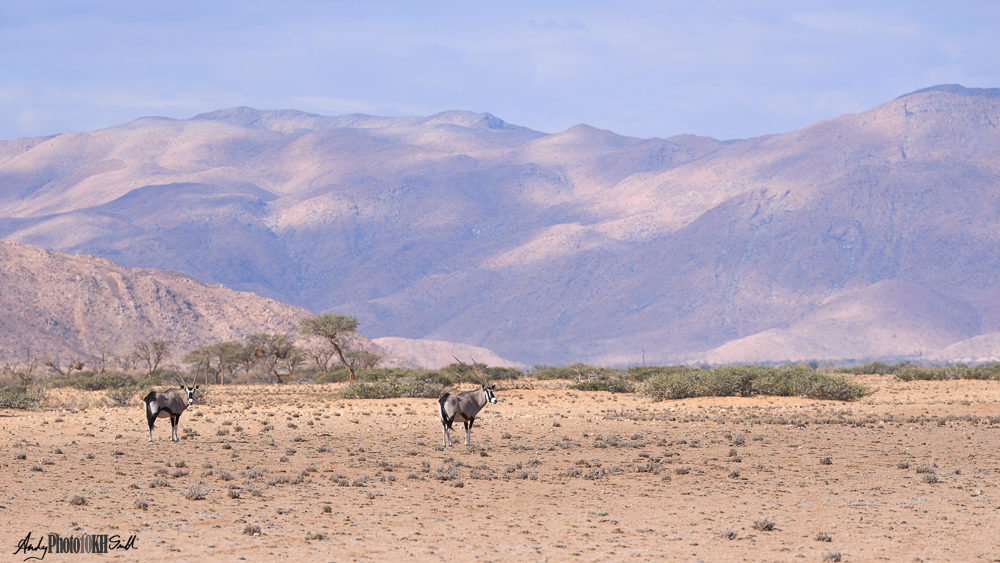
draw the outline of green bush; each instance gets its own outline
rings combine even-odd
[[[625,379],[617,378],[605,380],[587,381],[575,384],[571,384],[567,386],[570,389],[585,391],[601,391],[615,393],[631,393],[635,391],[635,384]]]
[[[671,374],[654,377],[645,381],[639,389],[640,393],[657,401],[681,399],[701,396],[702,392],[699,380],[702,374]]]
[[[109,372],[99,376],[95,376],[90,372],[80,372],[70,376],[65,376],[55,377],[50,380],[50,387],[71,387],[82,390],[95,391],[101,390],[118,389],[125,387],[136,387],[138,383],[132,376],[122,373]]]
[[[23,386],[12,385],[0,387],[0,408],[14,409],[23,410],[35,407],[41,402],[44,397],[44,392],[40,389],[29,389]]]
[[[563,379],[576,381],[587,380],[596,380],[603,381],[619,377],[621,373],[618,369],[592,366],[580,363],[575,363],[567,366],[555,366],[536,365],[530,370],[529,375],[537,379],[542,380]]]
[[[107,392],[105,396],[105,402],[108,406],[119,407],[131,406],[133,398],[143,390],[138,387],[131,386],[127,387],[124,387],[112,389]]]
[[[470,365],[459,363],[453,363],[439,370],[441,380],[451,382],[447,384],[464,383],[482,384],[480,377],[475,373]],[[488,367],[482,363],[477,363],[476,366],[483,371],[489,381],[504,380],[512,380],[522,378],[524,374],[520,371],[513,368],[495,367]]]
[[[837,368],[835,373],[861,375],[875,374],[876,375],[890,375],[894,374],[910,365],[911,361],[907,361],[891,365],[876,361],[874,361],[864,365],[847,368]]]
[[[331,383],[337,383],[347,381],[349,380],[349,372],[345,369],[339,369],[337,370],[332,370],[315,378],[314,383],[318,384]]]
[[[970,368],[962,364],[943,367],[930,366],[926,367],[910,366],[895,373],[896,379],[903,381],[926,380],[944,380],[965,379],[988,380],[1000,380],[1000,364],[986,364]]]
[[[521,379],[526,375],[521,371],[515,368],[503,367],[489,367],[484,370],[490,382],[503,380],[507,381]]]
[[[905,368],[895,373],[895,378],[902,381],[925,380],[940,380],[959,379],[957,369],[953,369],[937,367],[918,367],[914,366]]]
[[[356,370],[356,381],[375,382],[389,380],[406,379],[437,384],[444,387],[464,383],[481,384],[480,379],[469,370],[454,369],[454,364],[440,370],[436,370],[401,368],[375,368],[367,370]],[[485,368],[485,372],[491,381],[517,379],[524,375],[517,370],[512,368]],[[349,374],[346,369],[340,368],[315,378],[315,383],[325,383],[344,382],[349,380]]]
[[[444,386],[438,383],[409,379],[386,379],[372,382],[356,381],[342,388],[340,392],[341,397],[345,399],[380,399],[403,398],[438,398],[444,393]]]
[[[692,372],[701,371],[697,368],[681,365],[673,366],[635,366],[627,368],[624,376],[631,381],[643,382],[653,377],[677,374],[684,374]]]
[[[703,396],[747,396],[754,394],[785,396],[804,396],[815,399],[855,400],[872,392],[865,386],[853,383],[842,376],[830,376],[817,373],[805,367],[790,365],[771,367],[752,365],[724,366],[708,370],[695,370],[652,377],[643,383],[640,389],[641,393],[656,400],[680,399]]]
[[[996,363],[991,364],[986,364],[967,368],[964,378],[982,380],[1000,380],[1000,364]]]
[[[771,368],[773,371],[753,381],[753,391],[758,394],[781,396],[803,396],[814,399],[829,399],[847,401],[855,400],[872,393],[865,385],[853,383],[843,376],[831,376],[814,372],[808,369],[790,365],[777,368]]]

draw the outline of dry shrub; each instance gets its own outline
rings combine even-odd
[[[413,379],[388,379],[371,382],[364,382],[360,381],[344,386],[339,393],[342,399],[380,399],[403,398],[438,398],[444,393],[444,385],[439,383]]]
[[[185,494],[185,498],[188,500],[202,500],[205,498],[204,494],[202,490],[202,483],[198,482],[191,485]]]
[[[754,521],[752,525],[752,529],[760,531],[773,531],[775,527],[775,522],[771,518],[767,517],[760,517]]]

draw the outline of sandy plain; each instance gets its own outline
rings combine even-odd
[[[149,445],[142,406],[108,408],[97,405],[102,393],[51,390],[52,410],[0,411],[0,442],[3,446],[0,540],[10,562],[45,555],[44,561],[126,560],[131,561],[838,561],[1000,561],[1000,381],[899,382],[889,377],[861,376],[876,392],[856,403],[768,397],[714,398],[656,402],[633,396],[565,390],[565,382],[541,382],[498,390],[499,404],[486,406],[476,424],[471,448],[461,445],[462,430],[453,433],[457,445],[445,449],[434,399],[338,400],[336,385],[213,387],[181,417],[182,441],[169,443],[169,421],[159,420]],[[123,546],[134,535],[132,546],[99,556],[18,550],[30,532],[32,545],[46,545],[49,534],[81,538],[89,534],[117,534]]]

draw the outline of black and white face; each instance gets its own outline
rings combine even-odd
[[[194,401],[194,393],[201,387],[196,385],[194,388],[188,387],[181,388],[187,393],[187,401],[188,405],[192,405]]]
[[[487,398],[490,403],[496,404],[498,400],[497,399],[493,392],[494,386],[490,385],[492,386],[484,387],[482,388],[486,394]]]

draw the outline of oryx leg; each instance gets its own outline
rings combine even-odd
[[[170,420],[171,418],[171,424],[172,428],[171,433],[171,442],[179,442],[178,433],[177,431],[179,422],[179,415],[171,415]]]
[[[464,423],[466,433],[466,437],[465,444],[467,446],[471,445],[471,431],[475,418],[472,418]]]
[[[452,442],[450,436],[450,431],[452,427],[453,418],[451,419],[443,419],[444,446],[452,446]]]
[[[152,431],[156,417],[156,415],[150,412],[147,406],[147,420],[149,432],[149,443],[153,443],[152,435]]]

